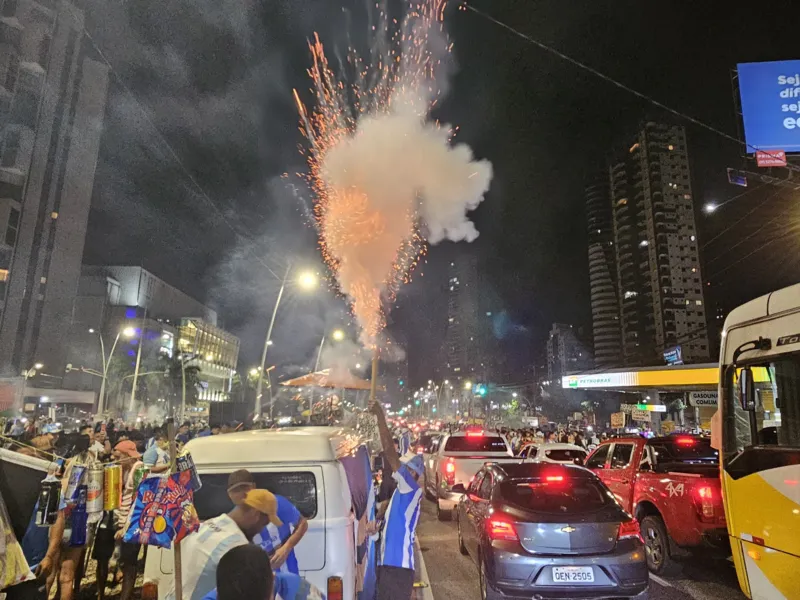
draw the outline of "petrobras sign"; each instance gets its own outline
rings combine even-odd
[[[689,393],[689,404],[694,407],[709,406],[718,406],[718,392],[714,391],[698,391]]]
[[[635,372],[614,372],[612,373],[605,373],[565,376],[562,379],[562,388],[568,389],[602,388],[636,386],[637,377]]]
[[[752,154],[758,150],[783,150],[787,152],[800,152],[800,60],[751,63],[742,63],[737,66],[742,111],[747,152]]]

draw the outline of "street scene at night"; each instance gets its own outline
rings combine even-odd
[[[445,0],[0,0],[0,600],[800,600],[800,211],[800,64],[790,4],[780,2],[737,11],[729,3]]]

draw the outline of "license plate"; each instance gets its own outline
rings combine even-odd
[[[552,578],[555,583],[589,583],[594,582],[594,575],[592,567],[553,567]]]

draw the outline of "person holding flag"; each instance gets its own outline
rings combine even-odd
[[[379,563],[377,571],[377,600],[408,600],[412,595],[415,576],[414,544],[421,507],[422,491],[419,481],[424,472],[423,457],[410,451],[401,456],[396,449],[383,409],[377,401],[370,401],[369,411],[376,416],[380,438],[386,460],[393,471],[392,476],[397,484],[387,507],[382,539],[378,557]]]

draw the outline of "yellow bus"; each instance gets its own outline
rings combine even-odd
[[[733,558],[740,586],[747,597],[756,600],[800,600],[800,283],[751,301],[732,311],[725,321],[720,354],[719,424],[721,439],[714,440],[722,449],[721,473],[727,523]]]

